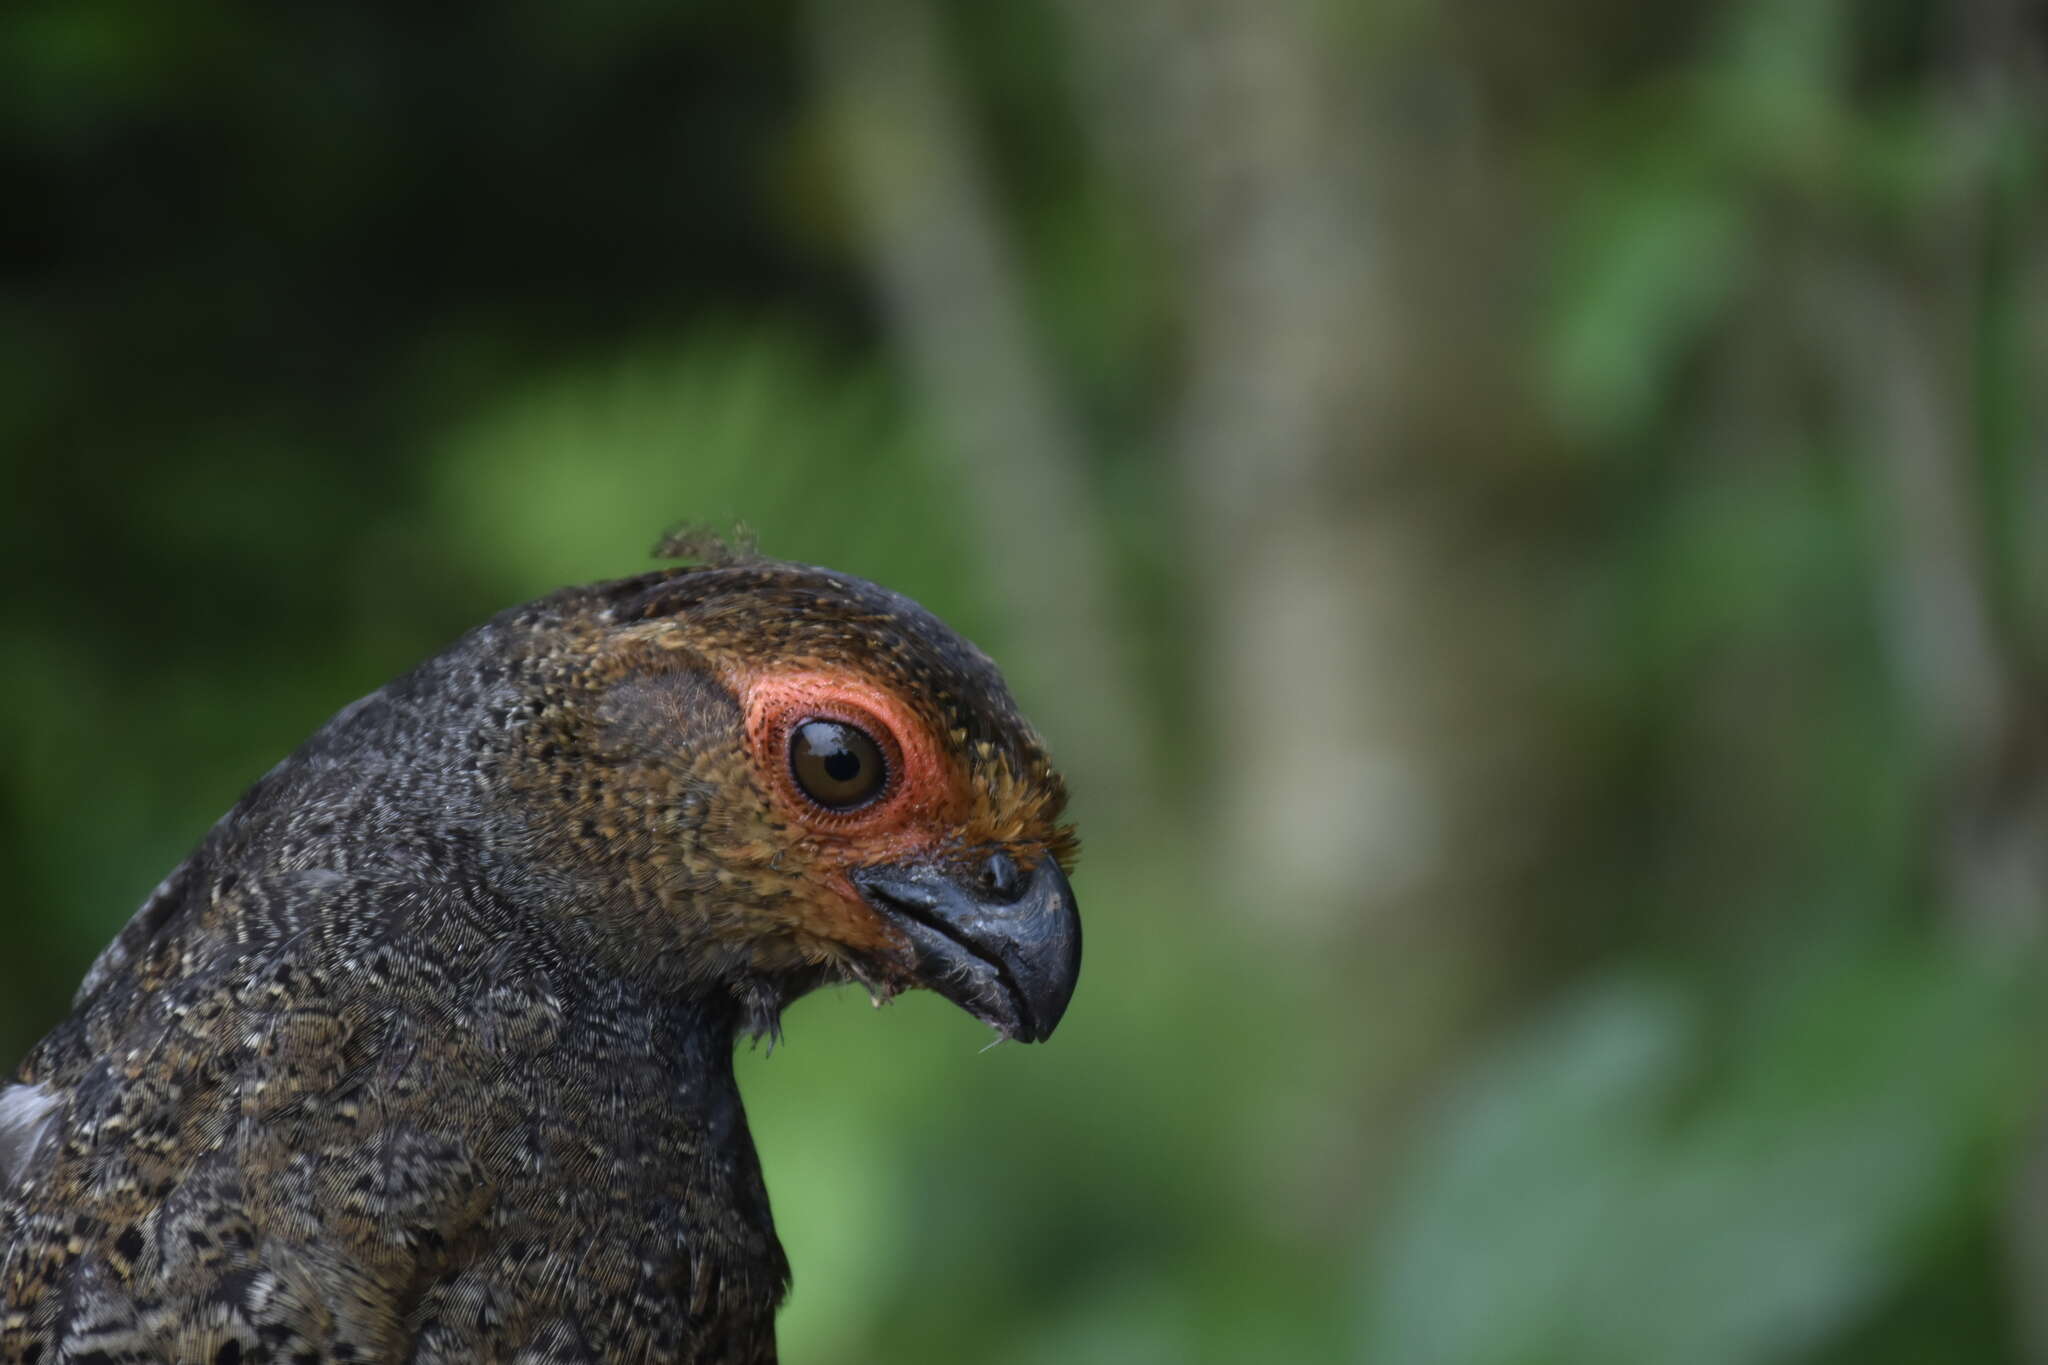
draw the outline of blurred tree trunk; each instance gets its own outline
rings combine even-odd
[[[2048,724],[2027,608],[2042,605],[2031,575],[2040,573],[2048,438],[2037,397],[2023,414],[2015,471],[1996,470],[1982,391],[1988,348],[2011,345],[2021,374],[2039,375],[2048,333],[2039,307],[2022,311],[2018,338],[2002,340],[1992,323],[1999,303],[1987,290],[2012,289],[2039,297],[2044,257],[2039,187],[2016,183],[2002,163],[2043,104],[2044,54],[2026,6],[2017,0],[1970,0],[1951,11],[1947,71],[1937,78],[1935,119],[1963,172],[1960,192],[1935,206],[1921,236],[1898,255],[1844,271],[1821,305],[1836,320],[1841,399],[1869,465],[1873,498],[1890,553],[1882,592],[1895,672],[1918,731],[1929,806],[1936,896],[1960,932],[2018,970],[2036,961],[2048,923]],[[2014,1186],[2005,1221],[2010,1298],[2025,1359],[2048,1363],[2048,1122],[2044,1122]],[[1996,533],[2002,509],[1986,496],[2003,484],[2017,496],[2011,591],[2000,582]]]
[[[1378,906],[1426,881],[1445,833],[1433,734],[1416,724],[1408,692],[1432,672],[1422,565],[1432,533],[1417,523],[1401,476],[1408,457],[1396,435],[1395,302],[1390,289],[1386,215],[1372,212],[1359,95],[1325,56],[1312,5],[1148,0],[1106,7],[1079,0],[1067,8],[1094,64],[1094,114],[1119,161],[1150,193],[1181,254],[1190,350],[1174,446],[1181,468],[1188,526],[1186,570],[1209,606],[1202,674],[1228,783],[1218,785],[1213,811],[1220,868],[1275,926],[1331,937],[1360,906]]]
[[[847,171],[849,197],[863,225],[877,286],[913,375],[940,421],[941,450],[953,458],[977,524],[996,599],[1008,615],[1014,646],[1010,671],[1049,731],[1057,755],[1104,817],[1125,817],[1155,796],[1144,708],[1107,547],[1101,500],[1088,487],[1084,440],[1039,351],[1004,225],[980,172],[970,116],[926,0],[818,0],[809,23],[829,121]]]
[[[1484,507],[1519,476],[1531,444],[1499,344],[1466,325],[1510,306],[1493,285],[1503,204],[1460,102],[1466,75],[1429,47],[1429,35],[1386,15],[1383,47],[1364,63],[1326,8],[1301,0],[1069,0],[1064,9],[1082,50],[1091,124],[1114,167],[1144,189],[1177,251],[1188,339],[1183,389],[1169,439],[1182,478],[1189,577],[1204,601],[1199,674],[1222,774],[1210,794],[1216,879],[1230,912],[1357,1041],[1322,1054],[1328,1074],[1300,1074],[1299,1118],[1326,1159],[1292,1173],[1277,1205],[1335,1233],[1353,1236],[1419,1083],[1467,1036],[1514,957],[1504,926],[1529,905],[1517,886],[1562,815],[1572,764],[1551,762],[1559,732],[1540,683],[1547,606],[1511,536],[1493,541]]]
[[[1847,400],[1858,446],[1867,453],[1875,503],[1889,549],[1881,594],[1894,668],[1919,732],[1934,823],[1934,855],[1941,901],[1962,930],[1994,952],[2010,953],[2039,941],[2048,907],[2048,757],[2037,703],[2024,686],[2021,664],[1997,611],[1984,492],[1986,481],[1972,414],[1971,375],[1979,301],[1968,277],[1980,253],[1961,250],[1925,289],[1909,282],[1916,273],[1896,268],[1862,271],[1835,301]]]

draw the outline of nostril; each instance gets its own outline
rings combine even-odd
[[[979,877],[980,884],[992,895],[1005,899],[1013,899],[1021,890],[1023,877],[1015,861],[1005,852],[998,850],[990,855],[983,865]]]

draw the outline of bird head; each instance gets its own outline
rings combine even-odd
[[[1042,1041],[1060,1021],[1079,973],[1080,925],[1068,876],[1078,844],[1063,820],[1064,784],[988,658],[914,602],[865,581],[823,569],[749,557],[642,576],[537,604],[564,645],[536,655],[522,713],[509,718],[492,759],[518,868],[606,942],[624,965],[732,994],[770,1031],[783,1004],[818,984],[857,980],[882,1000],[910,987],[934,990],[1011,1039]]]

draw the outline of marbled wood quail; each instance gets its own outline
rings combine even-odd
[[[934,989],[1013,1039],[1043,1040],[1063,1015],[1081,951],[1062,784],[989,660],[909,599],[840,573],[733,553],[708,563],[562,592],[505,613],[335,718],[250,790],[157,890],[89,972],[73,1009],[0,1092],[0,1360],[7,1362],[772,1362],[773,1318],[789,1278],[731,1068],[736,1035],[773,1030],[786,1002],[820,984],[854,980],[882,997],[917,985]]]

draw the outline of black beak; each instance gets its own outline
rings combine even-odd
[[[1005,852],[997,851],[967,862],[888,864],[854,870],[851,879],[868,904],[909,938],[916,955],[915,968],[919,981],[1014,1040],[1037,1042],[1049,1037],[1065,1011],[1078,979],[1082,935],[1074,893],[1055,859],[1049,854],[1025,871]]]

